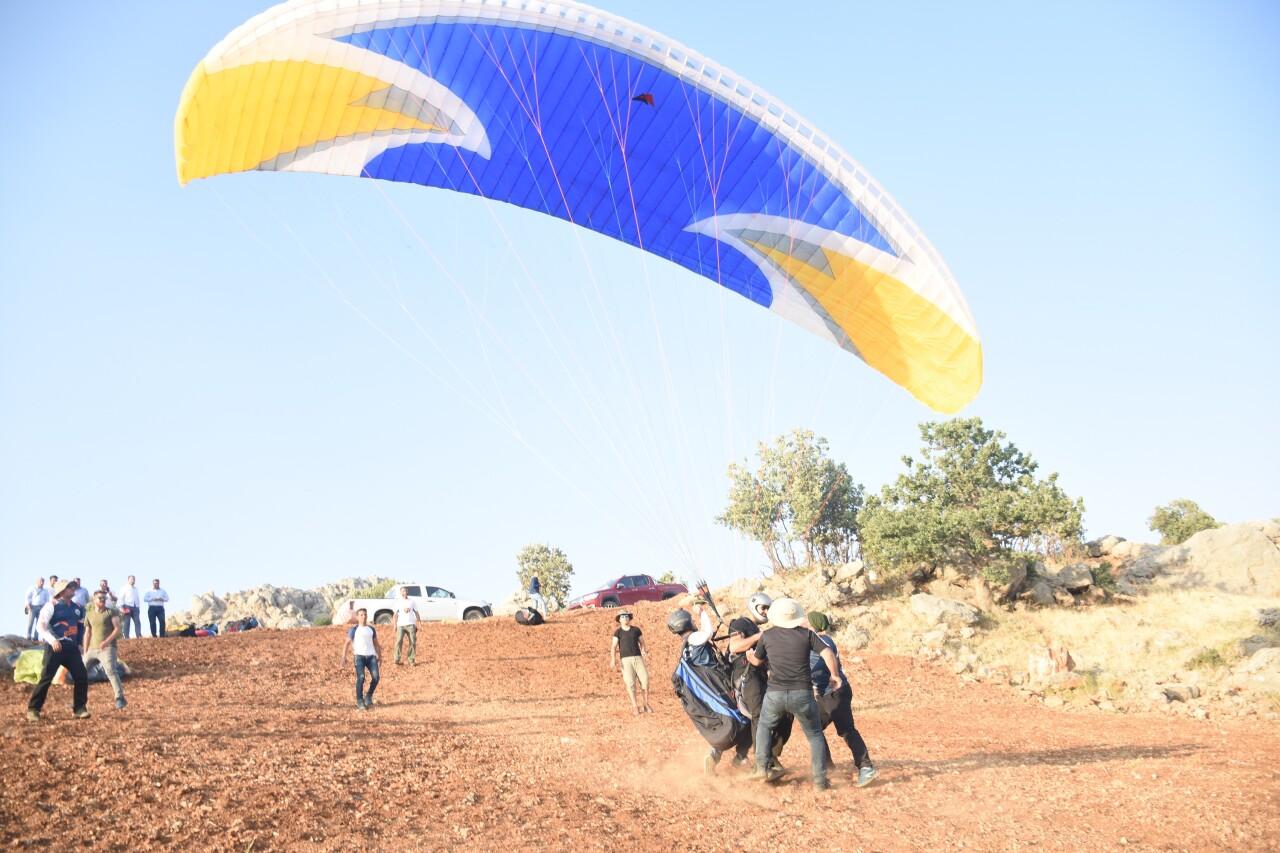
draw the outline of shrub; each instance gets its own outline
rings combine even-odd
[[[395,579],[383,581],[370,587],[365,587],[353,590],[350,596],[352,598],[383,598],[392,587],[403,582]]]
[[[1194,535],[1204,530],[1217,528],[1223,526],[1193,501],[1182,499],[1172,501],[1169,505],[1157,507],[1148,521],[1149,528],[1161,534],[1161,544],[1167,546],[1181,544]]]
[[[544,596],[551,597],[563,602],[569,591],[574,570],[572,565],[561,550],[544,544],[532,544],[524,547],[517,557],[517,569],[518,579],[522,590],[528,589],[532,577],[536,575],[539,579],[541,592]]]
[[[1116,593],[1116,580],[1111,571],[1111,564],[1105,561],[1092,569],[1092,575],[1094,584],[1102,589],[1112,593]]]
[[[1215,649],[1202,649],[1185,663],[1187,669],[1214,669],[1224,667],[1227,663],[1219,651]]]
[[[313,620],[313,626],[328,626],[332,624],[332,618],[328,615],[322,615]]]

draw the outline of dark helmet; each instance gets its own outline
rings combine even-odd
[[[694,630],[694,623],[692,615],[687,611],[683,609],[678,609],[671,614],[667,620],[667,626],[671,632],[678,635]]]

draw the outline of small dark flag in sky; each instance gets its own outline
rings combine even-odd
[[[633,97],[631,100],[642,102],[652,107],[655,105],[653,95],[650,93],[643,93]]]

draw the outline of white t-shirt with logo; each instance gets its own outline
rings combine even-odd
[[[375,628],[367,624],[363,626],[355,625],[350,630],[348,636],[352,641],[352,650],[354,656],[375,656],[374,640],[376,636]]]

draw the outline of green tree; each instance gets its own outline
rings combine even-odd
[[[522,589],[527,589],[533,575],[539,578],[541,591],[544,597],[553,597],[563,603],[568,594],[574,569],[564,553],[558,548],[542,544],[531,544],[524,547],[517,557],[519,583]]]
[[[1223,526],[1193,501],[1182,499],[1172,501],[1169,505],[1157,507],[1148,521],[1149,529],[1161,534],[1161,545],[1179,545],[1195,534],[1204,530],[1217,528]]]
[[[762,442],[757,446],[758,466],[753,472],[746,463],[729,463],[728,472],[731,484],[726,510],[715,521],[761,543],[774,571],[806,564],[830,564],[846,562],[852,557],[858,538],[857,518],[865,490],[852,480],[844,465],[827,458],[827,441],[808,430],[794,429],[768,445]]]
[[[999,567],[1028,553],[1055,554],[1081,539],[1084,504],[1071,498],[1058,486],[1056,472],[1043,481],[1036,478],[1037,463],[1011,443],[1002,432],[985,429],[980,418],[921,423],[920,430],[924,444],[919,459],[902,457],[909,472],[867,499],[858,517],[863,557],[872,565],[886,569],[907,569],[928,574],[945,562],[997,575]]]

